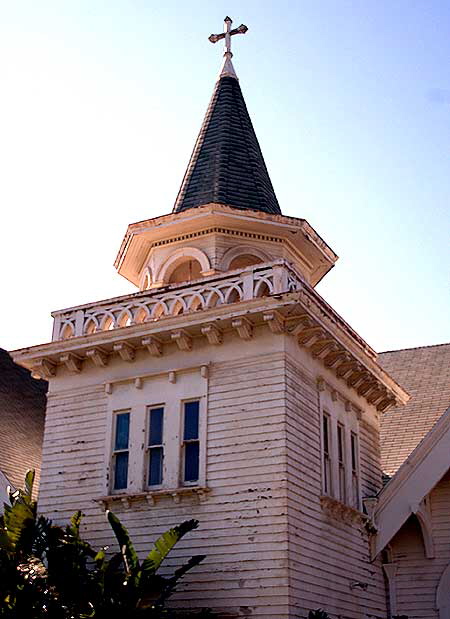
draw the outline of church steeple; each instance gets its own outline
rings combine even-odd
[[[248,30],[244,24],[231,31],[231,20],[228,16],[225,20],[224,33],[209,36],[209,40],[213,43],[225,39],[224,61],[219,76],[174,206],[173,213],[212,203],[224,204],[237,208],[277,214],[281,212],[264,160],[242,93],[231,59],[231,36],[235,34],[243,34]]]

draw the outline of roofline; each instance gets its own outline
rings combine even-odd
[[[276,223],[282,223],[286,225],[292,225],[298,228],[303,228],[303,231],[311,236],[311,241],[320,247],[321,251],[328,255],[328,259],[333,263],[337,261],[339,257],[326,242],[316,231],[306,219],[279,214],[274,214],[251,209],[243,209],[219,203],[212,202],[202,206],[194,207],[177,212],[173,212],[133,223],[128,225],[127,230],[122,241],[114,263],[115,268],[119,269],[124,257],[127,248],[134,234],[146,227],[152,228],[173,221],[180,220],[184,217],[189,216],[201,216],[207,211],[219,208],[224,213],[228,213],[234,215],[252,217]]]
[[[379,529],[375,546],[375,555],[379,553],[391,540],[411,514],[417,513],[420,504],[423,499],[434,487],[450,467],[450,459],[439,460],[439,455],[436,450],[440,442],[444,442],[446,433],[450,430],[450,407],[445,410],[429,432],[425,436],[378,495],[375,513],[375,521]],[[412,478],[419,474],[419,470],[428,456],[432,458],[434,454],[438,464],[433,471],[428,470],[428,475],[421,475],[419,480],[414,481]],[[409,481],[412,487],[407,490],[407,499],[398,496],[401,490]],[[391,506],[393,514],[388,512]],[[387,528],[389,532],[382,533]]]
[[[403,348],[399,349],[378,352],[379,355],[391,353],[400,352],[410,350],[415,350],[433,348],[444,346],[449,346],[450,342],[443,342],[445,343],[427,345],[412,347]]]

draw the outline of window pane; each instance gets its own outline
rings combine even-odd
[[[164,408],[158,408],[150,410],[150,420],[149,441],[149,445],[161,445],[163,442],[163,420]]]
[[[123,452],[115,455],[115,461],[114,484],[114,489],[127,489],[128,465],[128,452]]]
[[[129,421],[130,413],[122,413],[117,415],[116,416],[116,424],[115,447],[116,450],[124,449],[128,449],[129,435]]]
[[[338,432],[338,457],[340,462],[343,462],[344,458],[344,442],[343,427],[339,424],[337,428]]]
[[[325,453],[329,453],[329,428],[328,417],[324,415],[323,420],[323,439],[324,451]]]
[[[351,448],[352,468],[355,472],[357,468],[357,440],[356,435],[352,433],[351,436]]]
[[[193,442],[191,443],[185,443],[185,452],[184,481],[197,481],[199,477],[199,442]]]
[[[149,471],[148,486],[157,485],[162,484],[163,474],[163,448],[161,447],[151,448],[149,455]]]
[[[186,402],[184,406],[184,440],[194,440],[198,438],[199,418],[199,401],[195,401],[191,402]]]

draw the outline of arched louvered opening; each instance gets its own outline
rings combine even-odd
[[[202,269],[200,264],[197,260],[193,259],[187,259],[180,264],[174,269],[169,278],[168,283],[170,284],[188,282],[192,281],[201,277],[201,273]]]
[[[263,261],[262,259],[254,255],[248,254],[243,254],[238,256],[237,256],[231,261],[229,266],[229,270],[242,269],[262,263]]]

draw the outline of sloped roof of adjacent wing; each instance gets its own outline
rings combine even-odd
[[[450,468],[450,406],[410,455],[383,489],[378,496],[374,517],[375,523],[378,529],[372,553],[374,557],[381,552],[412,514],[417,514],[423,531],[427,530],[426,515],[426,510],[422,501],[438,483]]]
[[[385,352],[378,355],[378,362],[411,396],[410,401],[404,406],[391,408],[381,417],[381,444],[382,466],[385,475],[391,477],[432,428],[450,405],[450,343],[439,345]]]

